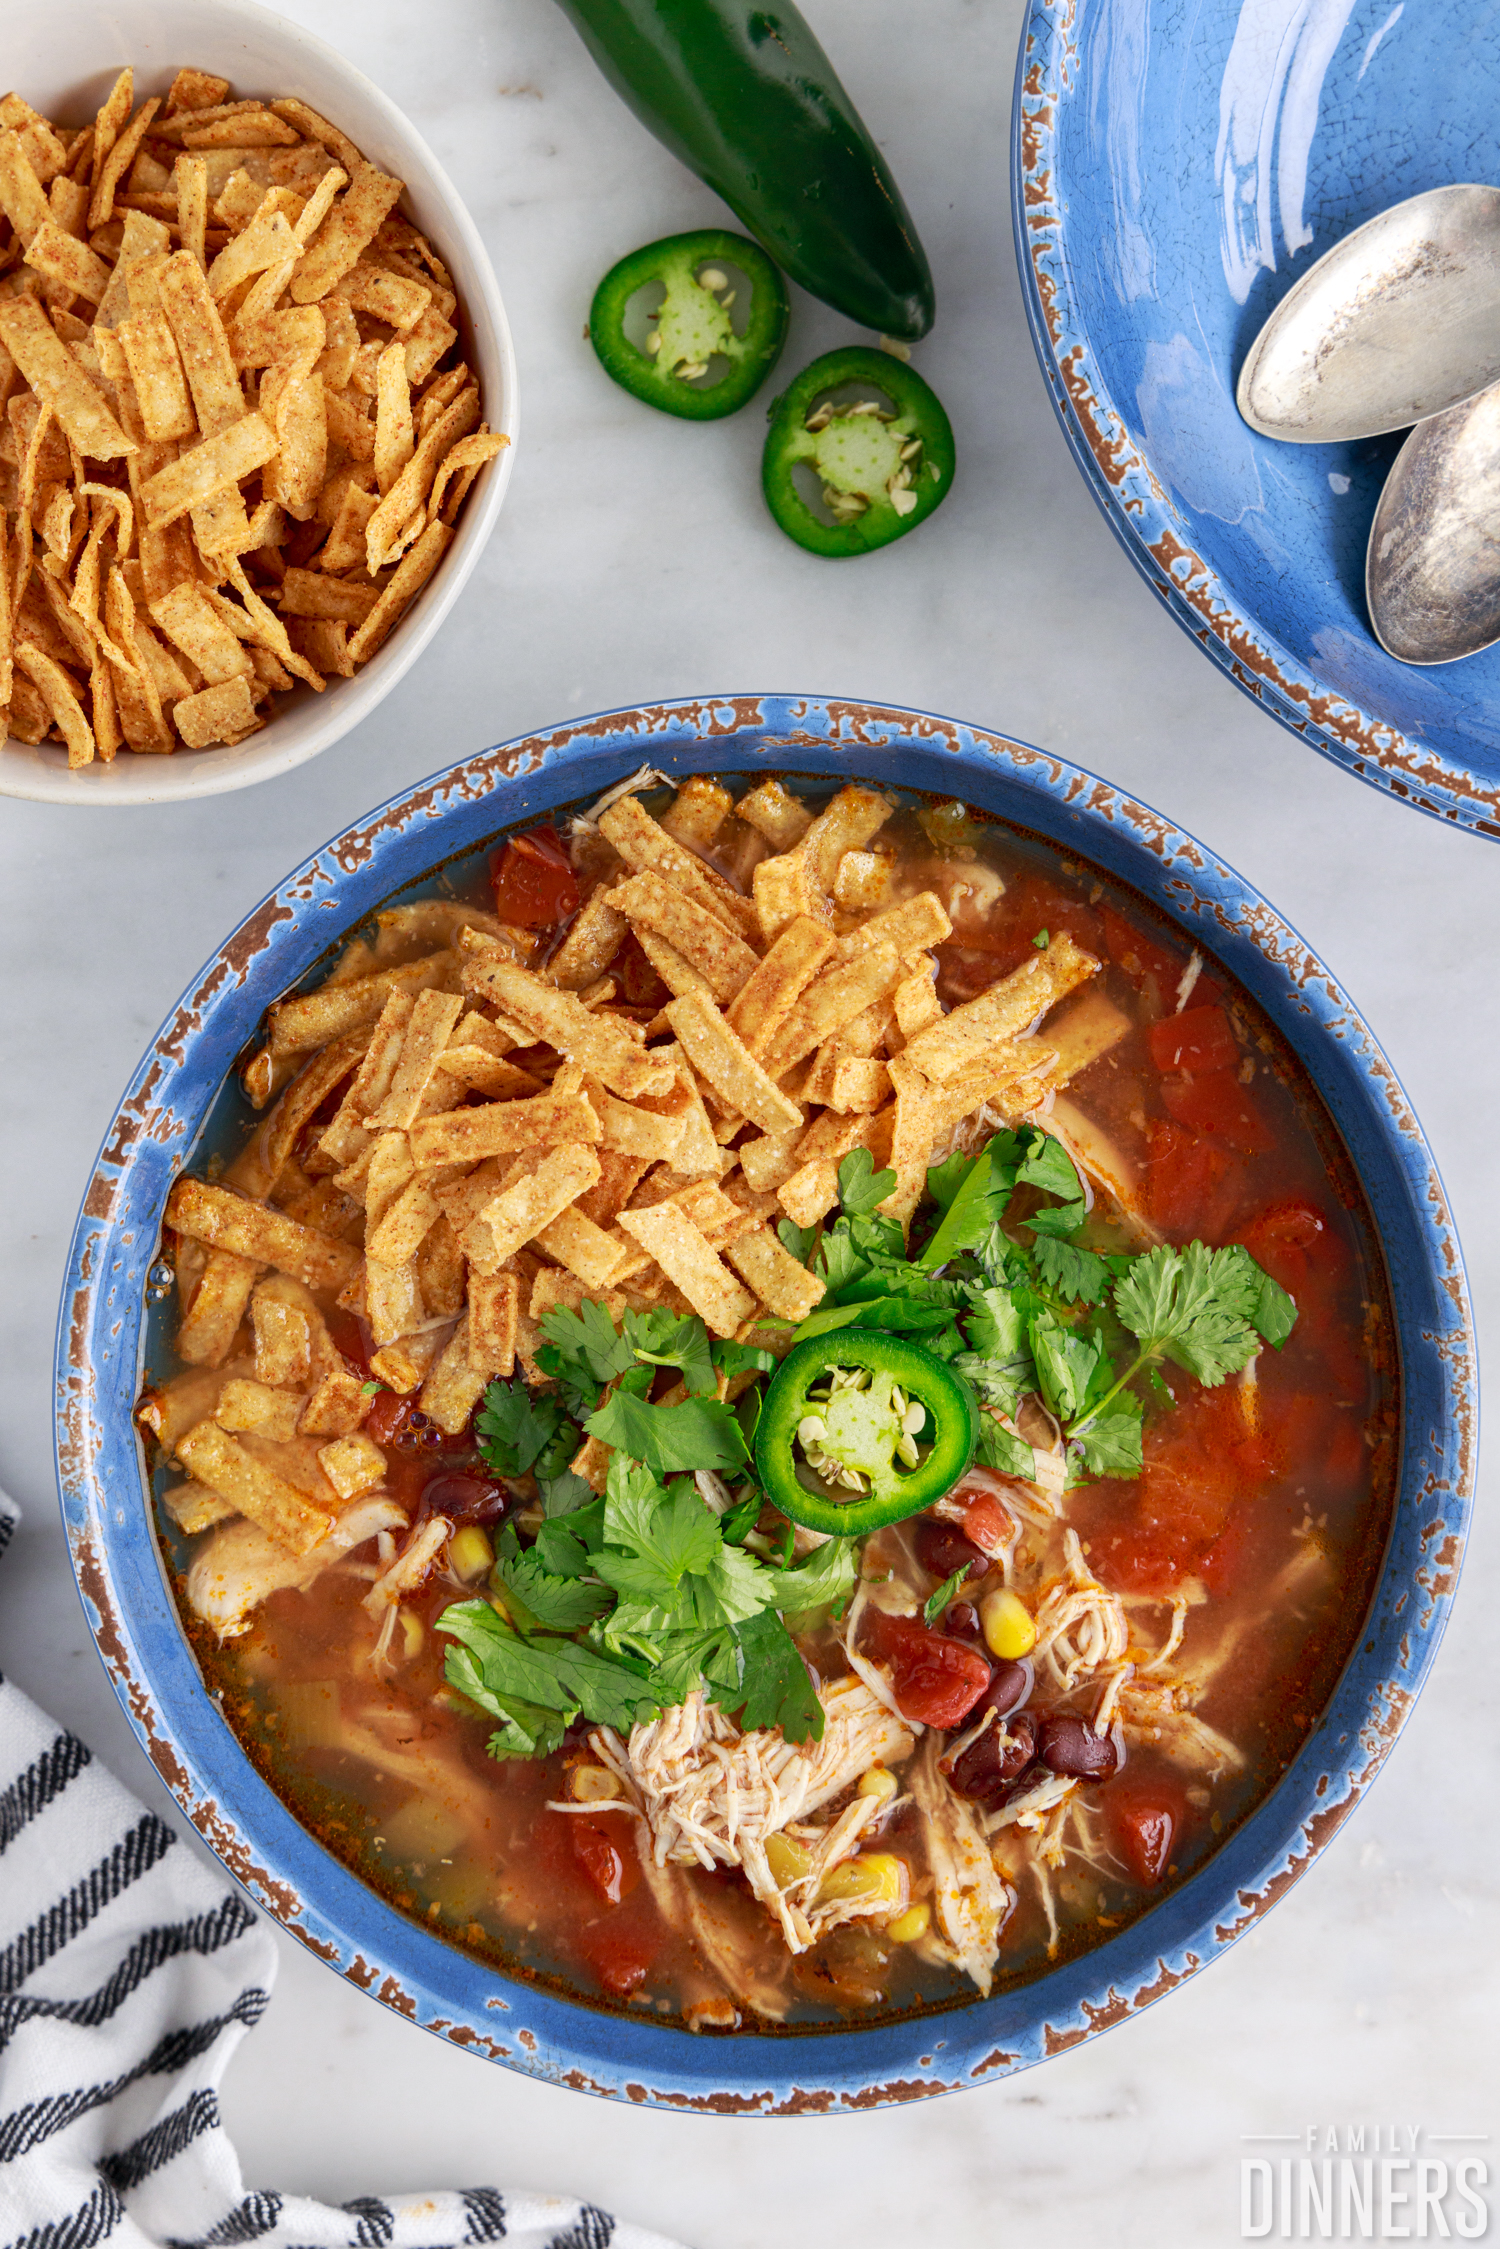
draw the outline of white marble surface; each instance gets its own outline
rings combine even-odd
[[[114,1099],[161,1016],[226,929],[308,849],[394,788],[463,753],[561,716],[700,690],[806,689],[917,704],[994,725],[1078,759],[1165,808],[1260,884],[1346,981],[1387,1046],[1436,1145],[1464,1237],[1481,1322],[1500,1313],[1500,1238],[1490,1172],[1500,1088],[1492,992],[1500,948],[1500,853],[1363,789],[1269,722],[1194,651],[1127,563],[1080,483],[1053,419],[1024,327],[1008,232],[1005,133],[1020,0],[804,0],[867,116],[877,122],[934,260],[942,315],[918,360],[953,412],[962,464],[955,496],[916,538],[854,567],[804,558],[763,517],[756,479],[758,416],[696,430],[653,416],[607,384],[579,338],[592,282],[625,249],[665,232],[718,220],[720,207],[619,109],[549,0],[450,0],[427,12],[380,0],[288,0],[408,108],[459,186],[489,243],[517,334],[523,391],[521,452],[500,532],[440,639],[362,733],[283,781],[217,802],[129,814],[0,803],[4,1293],[0,1298],[0,1478],[28,1510],[28,1525],[0,1577],[0,1663],[158,1806],[164,1796],[114,1706],[79,1614],[55,1514],[49,1409],[53,1311],[77,1197]],[[1033,2227],[1055,2248],[1237,2240],[1240,2135],[1374,2121],[1477,2134],[1496,2128],[1495,1534],[1481,1512],[1462,1599],[1439,1669],[1385,1776],[1308,1879],[1228,1960],[1136,2022],[1024,2077],[939,2104],[834,2122],[722,2122],[632,2112],[535,2085],[422,2037],[286,1942],[275,2001],[231,2070],[226,2107],[252,2179],[328,2196],[491,2178],[568,2188],[707,2249],[817,2240],[826,2249],[887,2249],[921,2236],[972,2249]],[[798,299],[787,366],[849,335],[833,314]]]

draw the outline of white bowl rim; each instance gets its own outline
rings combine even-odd
[[[114,761],[69,771],[61,744],[0,743],[0,796],[81,807],[155,805],[229,793],[277,777],[314,758],[361,723],[399,682],[436,635],[467,582],[496,523],[512,470],[519,425],[516,358],[509,323],[488,252],[463,200],[424,138],[397,104],[324,38],[253,0],[213,0],[205,10],[223,33],[238,23],[286,40],[344,79],[380,114],[395,139],[418,152],[444,205],[444,216],[472,262],[500,366],[499,414],[486,398],[488,425],[509,441],[501,454],[481,471],[454,541],[438,570],[371,662],[348,679],[329,681],[325,722],[294,741],[277,742],[277,718],[242,745],[158,757],[122,751]],[[463,306],[473,327],[477,308],[470,300]],[[58,13],[59,0],[50,0],[49,13]]]

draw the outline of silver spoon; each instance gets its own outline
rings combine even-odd
[[[1322,257],[1285,297],[1257,336],[1241,371],[1236,396],[1240,413],[1261,434],[1295,443],[1324,443],[1372,436],[1408,426],[1449,409],[1500,379],[1500,188],[1463,184],[1434,189],[1396,205],[1356,229]]]
[[[1437,665],[1473,654],[1500,639],[1500,383],[1416,426],[1389,471],[1373,523],[1366,558],[1366,602],[1379,640],[1389,653],[1408,664]]]

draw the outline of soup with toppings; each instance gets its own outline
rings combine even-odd
[[[905,791],[692,778],[674,789],[648,771],[575,816],[517,833],[392,904],[279,1006],[165,1211],[173,1313],[140,1408],[174,1588],[205,1673],[250,1758],[323,1843],[413,1918],[505,1972],[721,2034],[960,2004],[1100,1942],[1194,1871],[1277,1780],[1310,1729],[1358,1635],[1383,1551],[1397,1444],[1396,1376],[1380,1260],[1355,1181],[1316,1095],[1247,995],[1122,885],[1018,829]]]

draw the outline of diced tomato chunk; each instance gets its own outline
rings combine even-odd
[[[1220,1136],[1229,1147],[1242,1154],[1265,1153],[1273,1144],[1273,1137],[1248,1089],[1240,1083],[1237,1070],[1220,1069],[1189,1077],[1166,1076],[1161,1081],[1162,1100],[1170,1116],[1178,1122]]]
[[[969,1492],[961,1485],[954,1495],[963,1509],[963,1528],[968,1538],[986,1554],[994,1554],[1002,1550],[1011,1536],[1014,1526],[1010,1514],[991,1493],[981,1490]]]
[[[1237,1068],[1240,1057],[1234,1035],[1224,1011],[1216,1006],[1199,1006],[1165,1018],[1149,1027],[1147,1038],[1152,1059],[1159,1071],[1200,1073]]]
[[[618,1905],[640,1880],[640,1866],[626,1821],[618,1819],[613,1827],[586,1818],[570,1818],[574,1857],[609,1905]]]
[[[385,1446],[393,1444],[408,1422],[415,1408],[415,1399],[386,1388],[376,1396],[363,1424],[363,1431],[376,1445]]]
[[[367,1374],[373,1345],[368,1329],[356,1315],[345,1309],[337,1307],[327,1315],[327,1325],[331,1342],[349,1365],[363,1374]]]
[[[550,929],[578,911],[580,901],[577,880],[559,838],[551,827],[544,825],[512,839],[491,857],[491,876],[496,912],[501,920],[522,928]]]
[[[1119,1851],[1138,1882],[1147,1888],[1156,1885],[1167,1871],[1186,1818],[1186,1800],[1181,1788],[1169,1780],[1132,1782],[1126,1781],[1111,1787],[1106,1800]]]
[[[1239,1238],[1259,1264],[1295,1296],[1317,1277],[1341,1278],[1347,1262],[1346,1246],[1325,1215],[1309,1202],[1298,1199],[1279,1202],[1258,1213],[1240,1232]]]
[[[977,1650],[928,1630],[913,1618],[889,1616],[874,1608],[867,1613],[866,1631],[873,1655],[891,1667],[893,1695],[904,1716],[923,1724],[952,1729],[968,1715],[990,1682],[991,1666]]]
[[[1220,1143],[1170,1119],[1152,1119],[1148,1130],[1147,1207],[1152,1220],[1174,1239],[1200,1238],[1215,1244],[1238,1208],[1242,1175],[1229,1150]]]
[[[625,1998],[642,1983],[657,1959],[657,1945],[646,1930],[635,1927],[620,1927],[610,1919],[582,1934],[579,1948],[606,1991],[616,1998]]]

